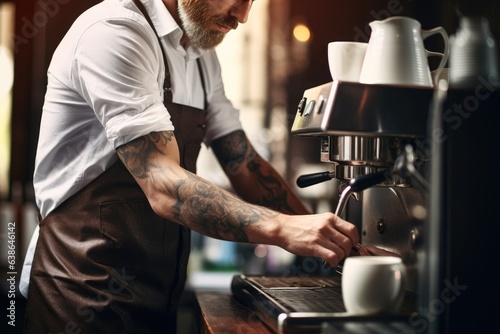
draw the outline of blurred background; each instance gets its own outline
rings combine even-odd
[[[222,65],[226,94],[241,111],[242,122],[248,135],[258,151],[276,167],[293,186],[298,175],[327,169],[320,161],[319,141],[314,138],[295,138],[289,135],[298,103],[306,89],[331,81],[327,58],[327,44],[333,41],[368,41],[370,34],[369,22],[397,15],[410,16],[420,21],[424,30],[442,25],[451,37],[455,32],[460,15],[480,15],[488,18],[491,30],[497,41],[500,34],[500,0],[455,1],[451,0],[361,0],[352,1],[332,0],[256,0],[253,5],[248,23],[231,33],[217,50]],[[26,248],[36,223],[37,210],[34,201],[32,185],[34,158],[46,82],[46,73],[53,51],[75,18],[86,9],[100,1],[94,0],[0,0],[0,276],[2,300],[7,296],[9,287],[5,278],[10,271],[8,265],[9,237],[15,232],[15,272],[19,278]],[[291,266],[297,266],[297,259],[283,250],[264,245],[244,245],[211,239],[194,234],[190,267],[190,288],[228,288],[228,275],[217,277],[218,273],[278,273],[291,270]],[[314,212],[330,211],[336,205],[337,187],[332,181],[296,191]],[[198,171],[201,176],[229,190],[230,184],[209,149],[203,148],[198,164]],[[425,42],[429,49],[441,49],[440,39],[431,37]],[[437,66],[438,59],[429,58],[430,67]],[[15,231],[8,228],[15,221]]]

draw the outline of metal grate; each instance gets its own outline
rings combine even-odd
[[[415,303],[414,296],[408,292],[402,307],[398,314],[374,316],[354,316],[346,313],[341,291],[341,275],[325,277],[283,277],[235,275],[230,286],[234,296],[239,302],[251,309],[276,333],[284,334],[291,333],[320,333],[338,333],[334,330],[345,330],[362,321],[368,322],[362,329],[372,326],[382,326],[407,324],[409,317],[415,310]],[[333,322],[332,326],[327,326],[329,322]],[[406,333],[415,333],[412,329]],[[387,331],[388,334],[394,331]]]
[[[338,277],[333,278],[311,278],[291,277],[287,278],[277,277],[254,277],[248,279],[262,289],[267,295],[285,308],[297,312],[345,312],[341,291],[340,280]]]

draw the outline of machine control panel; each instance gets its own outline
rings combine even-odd
[[[310,136],[350,135],[367,136],[392,136],[413,138],[426,136],[427,126],[427,117],[434,90],[431,88],[382,85],[369,85],[349,82],[334,81],[306,90],[298,105],[296,115],[291,130],[292,134]]]

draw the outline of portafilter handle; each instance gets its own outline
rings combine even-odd
[[[335,178],[335,172],[331,172],[327,171],[325,172],[321,172],[308,174],[300,176],[296,181],[297,186],[301,188],[303,188],[323,182],[327,181],[333,178]]]

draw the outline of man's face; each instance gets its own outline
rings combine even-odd
[[[190,40],[191,44],[202,49],[211,49],[221,43],[227,33],[232,29],[236,29],[238,25],[239,21],[237,17],[231,14],[231,9],[235,6],[241,6],[242,1],[247,4],[248,0],[238,1],[216,0],[178,0],[178,5],[179,16],[181,20],[183,29]],[[250,6],[247,6],[247,15]]]

